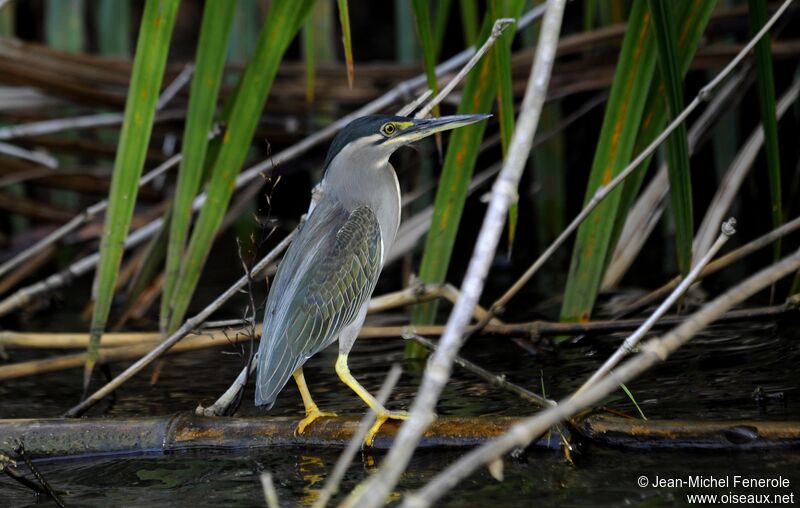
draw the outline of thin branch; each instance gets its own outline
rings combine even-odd
[[[260,476],[260,480],[264,494],[266,504],[268,508],[279,508],[280,506],[277,492],[276,490],[270,473],[262,473]]]
[[[535,261],[517,281],[498,299],[493,303],[489,310],[489,315],[481,321],[478,328],[488,323],[489,318],[502,313],[508,303],[549,259],[557,249],[561,246],[600,203],[636,169],[643,161],[651,156],[655,151],[688,116],[703,102],[711,99],[717,86],[722,82],[741,61],[758,41],[775,23],[786,10],[793,0],[785,0],[770,19],[754,37],[718,75],[701,89],[696,96],[686,107],[625,169],[618,174],[608,183],[599,187],[591,199],[578,215],[556,239]]]
[[[722,225],[720,235],[704,256],[699,260],[681,283],[644,323],[632,334],[626,340],[612,355],[575,393],[577,395],[606,375],[628,354],[633,350],[646,333],[650,331],[655,324],[693,284],[702,270],[711,260],[732,235],[735,234],[736,220],[732,218]]]
[[[800,229],[800,215],[794,219],[760,237],[755,239],[727,254],[709,263],[698,275],[697,279],[701,280],[725,268],[751,254],[771,244],[777,240]],[[648,306],[673,290],[682,280],[681,276],[677,276],[666,284],[631,303],[618,317],[628,315]]]
[[[0,154],[2,154],[21,159],[33,162],[51,169],[56,169],[59,165],[57,159],[45,153],[30,150],[11,144],[3,142],[0,142]]]
[[[253,267],[251,274],[243,276],[199,313],[188,320],[174,333],[162,342],[149,353],[141,358],[112,380],[83,401],[69,410],[64,416],[79,416],[105,397],[113,392],[123,384],[159,357],[191,331],[199,327],[203,322],[229,299],[240,292],[248,284],[249,275],[256,276],[277,259],[278,255],[287,248],[297,233],[296,229],[288,235],[268,254]]]
[[[420,388],[410,411],[409,417],[402,426],[392,447],[379,472],[371,477],[362,488],[357,488],[344,504],[348,506],[380,507],[399,479],[425,430],[435,420],[434,409],[441,392],[450,375],[452,361],[462,342],[464,329],[468,324],[478,300],[504,226],[509,205],[516,199],[517,186],[529,154],[547,91],[560,32],[565,0],[552,0],[547,3],[534,60],[518,120],[503,168],[494,183],[490,202],[462,288],[461,295],[454,308],[448,321],[446,331],[428,365]]]
[[[510,392],[529,402],[534,404],[539,407],[546,408],[555,405],[555,401],[548,399],[509,381],[503,376],[497,375],[458,355],[453,358],[453,362],[481,379],[494,386]],[[437,345],[432,341],[415,333],[409,332],[403,333],[403,338],[409,340],[413,340],[434,352],[438,349]]]
[[[108,200],[104,199],[90,206],[72,219],[29,247],[20,252],[11,259],[0,265],[0,277],[4,276],[32,257],[59,241],[72,232],[95,219],[98,215],[106,210],[108,206]],[[180,153],[173,156],[143,176],[138,183],[141,188],[177,165],[183,157]],[[0,316],[5,312],[0,311]],[[4,307],[0,303],[0,308]]]
[[[450,94],[457,84],[461,82],[480,60],[502,34],[507,27],[516,22],[514,18],[500,18],[495,21],[490,35],[480,48],[460,70],[454,78],[450,80],[434,98],[415,114],[415,118],[419,119],[427,117],[430,113],[446,96]],[[540,10],[544,6],[539,6]]]
[[[506,434],[471,451],[438,475],[422,489],[405,497],[402,507],[428,507],[478,468],[502,456],[513,449],[526,446],[552,426],[599,402],[605,397],[617,389],[619,385],[630,381],[657,363],[665,361],[670,355],[727,310],[800,268],[800,250],[792,255],[752,276],[714,300],[681,325],[659,339],[653,339],[644,345],[641,352],[594,385],[590,386],[580,395],[563,400],[555,407],[541,412],[512,427]]]

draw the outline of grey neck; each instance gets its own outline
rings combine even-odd
[[[323,199],[337,199],[347,210],[353,210],[358,207],[366,205],[374,212],[380,225],[383,243],[383,255],[385,259],[395,239],[400,221],[400,197],[399,184],[394,169],[388,161],[388,155],[384,158],[376,160],[374,151],[360,147],[348,145],[331,161],[326,171],[322,184]]]

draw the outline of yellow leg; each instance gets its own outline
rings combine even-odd
[[[408,416],[407,411],[389,411],[382,405],[351,375],[347,362],[347,355],[339,354],[335,367],[337,373],[342,381],[358,395],[376,414],[376,421],[368,432],[364,442],[367,446],[371,446],[375,436],[383,424],[389,419],[405,420]]]
[[[335,417],[337,413],[327,412],[321,412],[313,400],[306,384],[303,373],[302,367],[293,372],[293,376],[298,387],[305,407],[306,417],[298,423],[296,430],[296,434],[302,434],[309,425],[317,419],[321,417]]]

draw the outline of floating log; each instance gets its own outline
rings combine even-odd
[[[345,447],[360,424],[361,416],[348,416],[333,418],[321,418],[308,427],[303,435],[296,436],[295,431],[299,418],[285,417],[206,417],[185,413],[158,417],[70,419],[22,419],[0,420],[0,452],[11,456],[15,447],[22,441],[27,454],[34,457],[75,456],[79,455],[169,453],[203,450],[228,450],[251,449],[285,446]],[[516,417],[484,416],[480,417],[440,417],[425,434],[420,444],[421,448],[444,447],[473,447],[502,434],[521,419]],[[389,421],[382,427],[373,444],[374,449],[386,449],[390,447],[399,427],[399,422]],[[559,436],[554,434],[538,442],[540,446],[559,447]]]
[[[294,446],[345,447],[360,423],[360,415],[318,419],[300,436],[294,435],[299,418],[287,417],[206,417],[182,412],[174,415],[132,418],[50,419],[24,419],[0,420],[0,452],[10,456],[21,441],[31,457],[92,456],[107,454],[163,454],[198,451],[223,450],[229,451]],[[628,419],[603,415],[591,415],[572,424],[580,439],[596,445],[638,449],[659,449],[756,450],[800,447],[800,422],[648,420]],[[456,448],[473,447],[504,434],[523,418],[500,416],[456,417],[442,416],[425,432],[420,448]],[[386,449],[390,447],[399,428],[399,422],[391,421],[384,425],[374,442],[374,449]],[[560,448],[560,434],[551,431],[534,444],[538,447]]]
[[[626,448],[663,449],[681,449],[744,450],[800,447],[800,422],[774,421],[754,421],[750,420],[730,421],[649,420],[630,419],[600,415],[593,415],[576,423],[574,430],[585,439],[595,444]]]

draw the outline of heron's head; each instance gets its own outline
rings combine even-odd
[[[492,115],[480,114],[457,115],[426,119],[416,119],[407,117],[382,115],[361,117],[353,121],[341,130],[335,138],[330,147],[325,163],[326,170],[331,163],[339,158],[346,158],[341,163],[354,164],[368,164],[383,167],[391,154],[399,148],[439,132],[468,125],[490,117]]]

